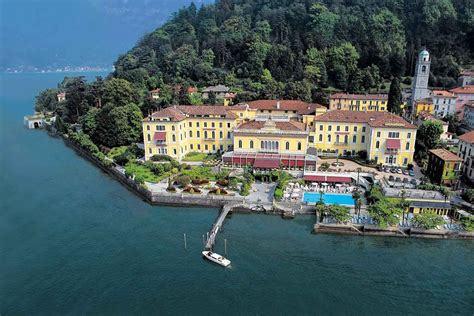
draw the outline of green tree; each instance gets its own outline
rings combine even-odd
[[[474,232],[474,216],[470,215],[472,216],[468,216],[461,218],[461,223],[464,229],[469,232]]]
[[[112,104],[108,104],[97,112],[97,125],[93,137],[94,141],[108,147],[115,147],[132,144],[134,142],[139,141],[141,134],[141,126],[143,117],[139,107],[132,103],[125,106],[113,106]]]
[[[402,95],[400,85],[400,80],[398,77],[394,77],[391,82],[390,87],[387,106],[389,112],[399,115],[401,114]]]
[[[97,125],[97,114],[99,111],[97,108],[93,107],[94,108],[90,108],[86,114],[80,118],[80,123],[82,126],[83,130],[87,135],[92,136],[95,132]]]
[[[426,157],[428,150],[435,148],[440,142],[440,137],[443,132],[443,129],[441,123],[437,121],[427,120],[418,128],[416,140],[415,154],[419,159],[423,159]]]
[[[444,221],[442,217],[436,214],[429,212],[422,212],[424,213],[416,214],[414,217],[411,221],[413,225],[424,228],[425,229],[433,229],[440,225],[441,225],[445,222]]]
[[[139,97],[136,90],[132,87],[131,83],[126,80],[122,79],[113,78],[106,81],[103,90],[103,99],[104,104],[112,104],[115,106],[124,106],[130,103],[138,103]]]
[[[35,98],[35,111],[39,112],[48,111],[55,111],[58,105],[57,95],[59,91],[56,89],[48,89],[41,91]]]
[[[395,226],[399,222],[401,217],[403,213],[403,209],[399,206],[397,202],[390,201],[384,198],[369,206],[368,209],[369,214],[376,222],[380,227]]]
[[[339,223],[347,222],[351,217],[349,208],[344,206],[333,204],[335,205],[327,205],[324,210],[324,213],[328,216],[333,218]]]

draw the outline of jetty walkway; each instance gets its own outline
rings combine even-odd
[[[232,204],[228,204],[224,205],[224,206],[215,223],[214,223],[205,243],[205,247],[203,248],[206,250],[211,250],[215,243],[215,240],[218,233],[221,228],[226,217],[234,208],[246,208],[247,206],[246,204],[242,203],[234,203]]]

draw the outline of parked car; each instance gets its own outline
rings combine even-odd
[[[394,180],[394,176],[392,175],[390,175],[388,179],[388,180],[393,182]]]
[[[412,184],[416,186],[417,185],[417,181],[415,179],[411,179],[410,182]]]
[[[404,175],[408,175],[409,173],[409,171],[405,169],[404,168],[403,173]]]
[[[402,181],[400,177],[396,177],[395,180],[397,182],[401,182]]]
[[[392,173],[396,173],[396,169],[395,168],[391,168],[390,171]]]
[[[413,170],[409,170],[409,174],[412,178],[413,176],[414,178],[415,174]]]
[[[397,170],[396,168],[396,172],[399,174],[402,174],[402,170],[403,169],[399,168]]]
[[[409,179],[407,178],[403,178],[403,183],[409,183]]]
[[[386,173],[390,172],[390,168],[386,167],[384,168],[384,172],[388,172]]]

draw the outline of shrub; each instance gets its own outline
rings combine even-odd
[[[216,183],[221,186],[227,187],[229,184],[229,180],[218,180]]]
[[[417,214],[416,214],[412,220],[412,223],[416,226],[421,227],[425,229],[433,229],[437,227],[439,225],[443,224],[444,222],[443,218],[436,214],[428,212],[425,213]]]
[[[240,194],[240,195],[244,196],[248,196],[250,193],[251,184],[247,182],[243,182],[241,187]]]
[[[411,85],[412,81],[411,77],[406,77],[402,80],[402,84],[403,83],[407,85]]]
[[[465,217],[461,218],[461,223],[466,231],[470,232],[474,232],[474,216],[468,216],[470,217]]]
[[[276,188],[274,194],[274,196],[277,201],[281,201],[281,200],[283,197],[283,190],[280,188]]]
[[[205,179],[194,179],[190,182],[193,182],[191,183],[195,185],[199,185],[208,184],[209,182],[209,180]]]
[[[188,186],[191,182],[191,180],[189,176],[183,175],[178,177],[174,180],[181,186],[184,187]]]
[[[114,162],[119,165],[121,166],[125,166],[132,158],[129,153],[125,152],[123,153],[118,155],[113,158]]]
[[[473,202],[474,204],[474,189],[468,189],[464,191],[461,196],[464,200],[472,204]]]
[[[145,183],[145,179],[141,176],[139,175],[135,177],[134,181],[138,184],[140,185]]]

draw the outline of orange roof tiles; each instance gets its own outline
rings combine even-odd
[[[454,88],[450,90],[448,91],[450,91],[457,94],[474,94],[474,85],[466,85],[468,86]]]
[[[434,96],[440,96],[445,97],[456,98],[456,95],[452,92],[444,90],[434,90],[432,91]]]
[[[230,111],[231,107],[219,106],[208,106],[179,105],[175,106],[172,106],[153,113],[151,117],[156,118],[168,118],[173,121],[179,121],[184,120],[187,116],[194,117],[207,116],[211,115],[225,117],[223,118],[233,119],[237,118],[237,115]],[[150,117],[148,117],[144,121],[150,121]]]
[[[314,122],[331,122],[354,123],[367,123],[368,125],[373,127],[400,128],[416,129],[415,125],[411,124],[401,117],[387,112],[379,112],[373,111],[369,112],[363,111],[353,111],[333,110],[328,112],[321,115],[315,117]]]
[[[473,131],[466,133],[458,137],[458,139],[463,141],[467,143],[474,144],[474,131]]]
[[[440,148],[438,149],[434,149],[430,150],[430,154],[431,153],[445,161],[463,161],[462,158],[461,158],[455,154],[445,149]]]
[[[297,111],[297,113],[301,115],[314,113],[317,108],[325,107],[319,104],[313,104],[298,100],[257,100],[248,102],[248,104],[251,109],[264,110],[270,110],[293,111]]]

